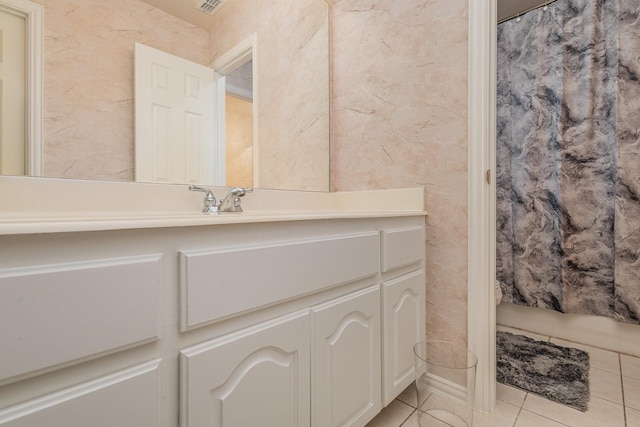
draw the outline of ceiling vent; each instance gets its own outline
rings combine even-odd
[[[226,0],[201,0],[196,4],[196,8],[205,13],[212,15],[215,13]]]

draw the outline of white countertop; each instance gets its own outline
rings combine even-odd
[[[333,219],[415,216],[424,215],[424,188],[419,188],[340,192],[315,192],[268,190],[258,189],[242,198],[243,213],[222,213],[211,215],[201,213],[203,193],[189,192],[186,185],[173,185],[83,181],[40,178],[10,177],[0,177],[0,235],[89,231],[193,226]],[[225,187],[210,187],[217,197],[224,197],[227,191]]]

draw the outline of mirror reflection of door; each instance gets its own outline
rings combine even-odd
[[[136,43],[135,60],[135,181],[150,182],[181,183],[251,187],[255,186],[254,175],[254,155],[253,62],[250,55],[246,62],[236,61],[228,67],[224,74],[216,74],[213,69],[161,51]]]
[[[7,9],[0,8],[0,175],[26,175],[27,171],[26,163],[26,97],[27,91],[26,70],[27,34],[25,17],[14,13]]]
[[[144,45],[135,43],[135,180],[141,182],[153,182],[189,184],[224,185],[224,155],[219,155],[224,149],[223,142],[218,136],[217,128],[225,125],[217,120],[215,108],[217,95],[214,70],[210,68]]]
[[[249,187],[254,186],[253,170],[253,63],[251,60],[225,75],[226,154],[227,170],[226,176],[227,182],[234,186]]]

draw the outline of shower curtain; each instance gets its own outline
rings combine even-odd
[[[545,10],[540,8],[498,26],[497,211],[497,277],[504,295],[503,301],[524,305],[547,308],[566,313],[583,313],[607,316],[623,322],[640,324],[640,0],[557,0]]]

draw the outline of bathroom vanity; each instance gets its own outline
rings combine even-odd
[[[257,190],[243,199],[244,214],[200,215],[201,197],[176,186],[158,186],[116,208],[103,207],[118,199],[119,183],[107,183],[98,196],[79,185],[73,192],[52,205],[46,218],[33,212],[33,202],[22,198],[5,211],[0,221],[0,426],[259,426],[363,426],[413,381],[412,344],[424,338],[425,309],[423,189],[343,193],[312,193]],[[3,178],[0,189],[5,194],[24,190],[14,185]],[[82,210],[73,208],[76,197],[94,198]],[[158,213],[153,204],[181,206],[173,212]],[[158,191],[167,193],[157,200]]]

